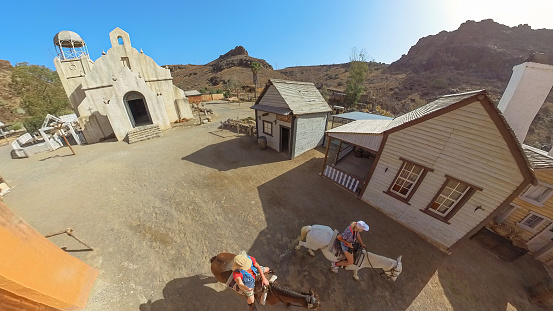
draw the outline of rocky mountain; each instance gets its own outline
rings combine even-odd
[[[404,55],[398,60],[389,65],[375,62],[369,62],[370,71],[366,81],[367,105],[360,108],[371,110],[378,106],[396,116],[418,107],[445,94],[481,89],[486,89],[493,101],[498,102],[511,76],[512,67],[527,60],[536,53],[543,53],[545,58],[553,55],[553,30],[545,29],[532,29],[527,25],[509,27],[490,20],[484,20],[479,22],[467,21],[454,31],[445,31],[422,38]],[[171,71],[175,84],[184,90],[197,89],[223,89],[225,81],[232,78],[246,90],[252,91],[253,82],[250,66],[253,61],[259,62],[262,68],[258,75],[258,88],[262,88],[270,78],[274,78],[313,82],[319,87],[324,86],[331,89],[344,90],[349,70],[349,63],[342,64],[292,67],[276,70],[263,59],[251,57],[243,46],[238,46],[205,65],[166,65]],[[549,129],[553,129],[553,97],[551,93],[531,128],[526,142],[537,147],[551,145],[553,135],[549,134]],[[8,80],[11,64],[0,61],[0,120],[9,120],[20,117],[14,111],[14,104],[17,100],[10,91]]]
[[[238,46],[221,56],[215,60],[204,65],[166,65],[171,70],[174,81],[176,85],[185,90],[206,88],[211,89],[223,89],[223,83],[232,77],[240,84],[247,86],[253,85],[253,76],[250,68],[252,62],[257,62],[261,65],[262,69],[258,74],[258,78],[259,82],[258,87],[263,87],[269,78],[286,78],[283,75],[273,70],[272,66],[262,59],[251,57],[243,46]]]
[[[503,80],[510,79],[512,67],[523,62],[534,53],[540,53],[553,54],[553,31],[545,29],[532,30],[529,25],[520,25],[516,27],[510,27],[500,24],[488,19],[480,22],[468,21],[460,25],[458,29],[451,32],[443,31],[435,35],[425,37],[420,39],[415,46],[411,47],[408,53],[389,66],[388,71],[393,72],[402,72],[411,71],[412,73],[431,72],[460,71],[484,78]]]
[[[391,64],[381,73],[381,77],[396,77],[397,85],[389,85],[388,99],[396,103],[392,105],[384,105],[387,109],[402,112],[413,106],[413,98],[417,96],[425,101],[447,93],[469,90],[486,89],[497,104],[510,79],[513,66],[529,61],[553,64],[553,29],[532,29],[527,25],[520,25],[516,27],[509,27],[490,20],[484,20],[480,22],[467,21],[456,30],[449,32],[443,31],[435,35],[422,38],[404,55],[397,61]],[[533,123],[525,142],[533,146],[550,148],[551,144],[551,129],[553,129],[553,93],[551,93]]]

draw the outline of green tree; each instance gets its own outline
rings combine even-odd
[[[21,105],[29,116],[24,122],[26,128],[30,131],[35,130],[42,122],[47,114],[60,115],[72,112],[70,103],[65,93],[57,73],[44,66],[30,65],[27,63],[19,63],[13,68],[11,79],[11,87],[21,98]]]
[[[229,96],[227,97],[232,97],[232,92],[234,91],[236,96],[238,96],[238,90],[237,90],[239,86],[237,85],[239,85],[237,81],[234,77],[230,77],[228,80],[223,83],[225,90],[228,92]]]
[[[364,86],[365,80],[367,76],[369,68],[367,60],[366,52],[364,49],[358,50],[357,48],[353,48],[350,57],[350,63],[349,74],[348,78],[346,82],[346,103],[349,107],[353,106],[357,104],[361,96],[365,90]]]
[[[260,63],[256,61],[255,61],[251,63],[251,69],[253,76],[254,88],[255,86],[254,93],[254,98],[256,98],[257,87],[258,79],[258,73],[261,69],[262,68]]]
[[[22,106],[30,116],[44,115],[49,114],[59,114],[69,112],[71,108],[70,104],[59,79],[57,73],[44,66],[30,65],[27,63],[17,63],[12,72],[11,88],[22,98]]]

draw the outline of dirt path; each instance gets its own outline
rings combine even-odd
[[[213,278],[210,274],[208,258],[220,252],[246,250],[263,264],[276,268],[280,280],[292,287],[306,291],[311,287],[319,294],[325,310],[542,310],[528,303],[523,287],[537,283],[546,272],[529,255],[511,263],[502,262],[470,240],[448,257],[408,230],[318,175],[322,166],[323,150],[313,150],[291,161],[274,151],[257,149],[255,138],[217,130],[218,122],[230,118],[253,116],[248,104],[225,104],[206,105],[215,111],[214,122],[206,125],[174,128],[163,133],[163,137],[130,145],[120,142],[109,142],[75,148],[77,155],[71,157],[68,148],[22,160],[10,160],[8,147],[0,147],[0,174],[14,187],[4,200],[13,210],[43,234],[69,227],[74,228],[77,236],[96,249],[91,252],[75,252],[71,253],[101,271],[91,293],[86,311],[121,310],[159,311],[172,310],[245,310],[245,300],[229,291],[218,292],[212,289]],[[356,282],[348,270],[333,275],[328,269],[329,263],[319,252],[313,259],[305,250],[295,251],[293,243],[303,225],[319,223],[341,230],[352,220],[364,219],[372,229],[363,236],[371,251],[389,257],[403,256],[403,273],[394,284],[381,278],[376,270],[360,270],[360,281]],[[55,244],[74,250],[82,248],[68,237],[60,236],[52,239]],[[285,310],[283,306],[269,308],[260,306],[260,310]]]

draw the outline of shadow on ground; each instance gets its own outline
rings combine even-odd
[[[263,264],[275,267],[280,280],[285,281],[290,287],[305,291],[311,287],[320,295],[323,310],[353,310],[364,304],[370,310],[406,310],[435,272],[444,255],[409,231],[359,200],[352,194],[335,185],[330,181],[318,175],[323,165],[323,159],[313,159],[258,187],[258,191],[265,215],[267,226],[258,236],[249,252]],[[380,270],[365,269],[360,271],[360,281],[354,281],[351,271],[340,270],[337,275],[329,271],[330,263],[318,250],[315,257],[310,257],[305,249],[293,250],[302,226],[316,224],[324,224],[341,231],[352,221],[364,219],[372,229],[362,235],[370,251],[387,257],[396,258],[403,254],[403,272],[395,283],[379,277]],[[416,264],[420,260],[424,260],[424,264]]]
[[[260,232],[248,252],[259,260],[260,264],[274,268],[281,284],[305,293],[310,287],[320,296],[321,310],[358,310],[361,305],[363,310],[418,310],[439,309],[442,305],[444,310],[505,310],[512,306],[518,310],[540,310],[528,304],[523,288],[540,281],[540,273],[544,273],[529,256],[512,263],[504,263],[470,240],[465,242],[451,255],[446,255],[407,229],[318,174],[323,166],[323,158],[314,158],[257,187],[267,227]],[[362,234],[370,252],[393,258],[403,255],[403,271],[395,283],[379,277],[381,270],[365,269],[359,271],[360,281],[353,280],[351,271],[340,270],[338,274],[330,273],[329,263],[319,251],[311,258],[305,249],[294,250],[302,225],[323,224],[342,231],[350,222],[363,219],[370,225],[370,231]],[[164,299],[141,305],[140,311],[191,310],[241,310],[246,308],[244,299],[227,290],[219,293],[203,285],[216,282],[214,278],[204,279],[198,276],[170,281],[163,291]],[[240,152],[229,154],[223,153],[235,140],[207,147],[182,159],[224,171],[234,168],[284,160],[276,152],[257,149],[249,137],[239,140],[242,148],[249,148],[249,152],[262,153],[244,158]],[[261,221],[244,217],[244,223]]]
[[[245,308],[234,308],[228,303],[234,299],[238,300],[237,295],[230,291],[226,290],[222,292],[218,292],[210,287],[206,286],[217,282],[216,278],[198,275],[190,277],[175,279],[169,282],[163,290],[163,298],[154,302],[150,301],[139,306],[139,311],[171,311],[194,310],[242,310]]]
[[[226,171],[243,167],[254,166],[262,164],[278,162],[288,160],[284,156],[269,148],[262,150],[257,145],[255,136],[241,136],[237,138],[224,141],[220,143],[210,145],[182,158],[183,160],[222,171]]]
[[[506,310],[509,304],[519,310],[535,309],[527,301],[524,288],[539,281],[545,270],[528,255],[512,263],[502,261],[469,239],[451,255],[446,255],[410,231],[325,178],[318,175],[323,165],[323,159],[313,159],[258,187],[258,191],[268,227],[260,233],[249,252],[263,264],[275,267],[280,280],[299,290],[306,290],[311,287],[320,295],[323,310],[356,310],[361,305],[367,306],[366,310],[424,310],[444,304],[450,305],[452,310]],[[353,280],[351,271],[340,270],[337,275],[329,271],[329,263],[319,250],[313,258],[303,249],[297,251],[292,249],[303,225],[322,224],[342,231],[351,221],[366,220],[371,229],[362,235],[371,252],[392,258],[403,255],[403,271],[395,283],[379,277],[380,270],[364,269],[359,272],[360,282]]]

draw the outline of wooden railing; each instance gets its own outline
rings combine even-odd
[[[337,183],[343,187],[355,193],[359,192],[361,184],[361,180],[360,180],[353,176],[342,171],[337,169],[330,165],[326,165],[323,175]]]

